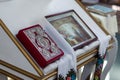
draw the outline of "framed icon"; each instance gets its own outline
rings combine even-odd
[[[46,18],[49,22],[60,34],[74,49],[75,50],[76,50],[83,47],[84,46],[98,39],[97,38],[95,35],[86,24],[74,10],[68,10],[70,11],[66,11],[61,13],[54,14],[46,16],[45,16]]]

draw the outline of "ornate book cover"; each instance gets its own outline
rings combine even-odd
[[[59,48],[56,44],[50,37],[43,29],[40,25],[36,25],[20,30],[16,36],[17,36],[17,37],[24,46],[28,51],[37,63],[43,68],[49,64],[55,61],[60,58],[60,57],[64,55],[63,51]]]

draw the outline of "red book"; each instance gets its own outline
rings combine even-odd
[[[17,35],[16,35],[19,40],[28,51],[37,63],[43,68],[49,64],[55,61],[60,58],[60,57],[64,55],[63,51],[59,48],[56,44],[50,37],[43,29],[40,25],[36,25],[20,30]]]

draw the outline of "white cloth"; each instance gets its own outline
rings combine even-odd
[[[64,54],[63,58],[62,56],[59,62],[57,62],[58,66],[58,76],[61,75],[64,77],[66,76],[66,72],[67,73],[71,70],[69,69],[74,69],[74,71],[77,71],[76,66],[76,57],[75,52],[73,48],[72,46],[71,48],[71,46],[59,33],[53,26],[50,26],[46,28],[46,29],[50,35],[55,41],[58,46],[63,50]]]
[[[109,46],[109,42],[111,38],[111,36],[110,35],[103,38],[98,39],[100,40],[99,53],[101,56],[104,56],[105,53],[108,46]]]
[[[73,62],[76,60],[73,60],[71,55],[69,54],[65,54],[65,56],[64,57],[60,59],[60,61],[58,65],[58,76],[61,75],[65,78],[67,75],[65,74],[69,74],[67,73],[71,70],[69,69],[74,69],[75,71],[76,67],[73,65],[76,65],[76,62]]]

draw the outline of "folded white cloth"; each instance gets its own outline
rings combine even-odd
[[[103,38],[99,39],[100,40],[99,53],[102,57],[104,55],[109,44],[109,42],[111,38],[111,36],[109,35]]]
[[[70,52],[72,53],[65,52],[65,55],[61,58],[59,63],[58,64],[58,76],[59,80],[63,79],[66,80],[72,78],[72,80],[75,80],[76,76],[76,56],[74,51]]]
[[[75,69],[75,64],[76,64],[72,58],[73,57],[69,54],[65,54],[65,56],[64,57],[60,59],[60,61],[58,65],[58,75],[61,75],[65,78],[70,70],[72,69],[75,70],[76,68]]]

